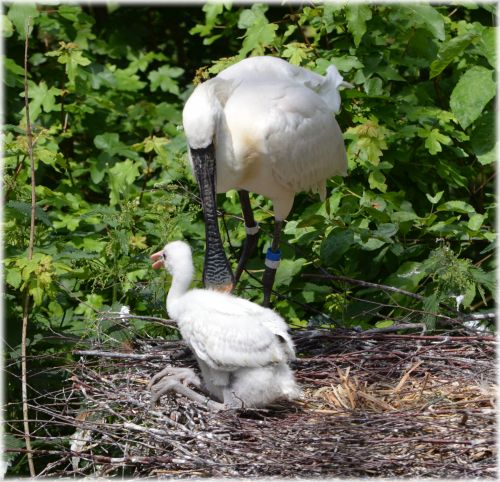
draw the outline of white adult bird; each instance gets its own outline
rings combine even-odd
[[[273,201],[275,226],[272,244],[266,255],[266,267],[264,275],[264,305],[268,307],[276,270],[280,260],[279,239],[283,222],[291,210],[296,193],[310,190],[319,192],[322,201],[326,195],[326,180],[334,175],[346,175],[347,159],[342,134],[334,115],[340,110],[340,87],[353,87],[342,79],[334,64],[328,67],[325,77],[275,57],[252,57],[241,61],[196,87],[186,103],[183,112],[183,124],[188,143],[190,161],[200,188],[206,228],[206,249],[203,279],[205,287],[230,291],[239,278],[245,263],[256,244],[258,227],[254,219],[248,195],[250,191],[266,196]],[[217,222],[216,205],[216,192],[225,192],[231,189],[238,189],[247,232],[247,236],[234,278],[223,249]]]
[[[235,296],[214,290],[198,289],[189,290],[194,271],[190,246],[181,241],[175,241],[166,245],[163,250],[152,255],[153,268],[157,269],[163,266],[172,274],[172,282],[167,298],[167,310],[171,318],[176,321],[182,336],[193,352],[202,374],[203,384],[190,368],[167,367],[153,377],[149,385],[153,404],[166,391],[175,390],[214,409],[261,407],[281,398],[294,399],[300,394],[288,362],[295,358],[294,345],[287,331],[287,326],[283,319],[272,310]],[[216,401],[210,400],[186,387],[187,382],[206,389]]]

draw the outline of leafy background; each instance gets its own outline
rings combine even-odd
[[[289,6],[209,4],[202,7],[156,6],[41,5],[14,3],[5,7],[3,19],[6,120],[3,130],[4,164],[3,168],[6,325],[5,355],[14,372],[19,366],[23,296],[27,289],[31,300],[28,349],[39,373],[47,365],[47,373],[30,377],[32,389],[60,384],[75,344],[108,338],[125,343],[136,335],[167,336],[169,331],[136,319],[126,330],[99,319],[97,311],[118,311],[125,304],[134,314],[165,317],[166,276],[153,274],[147,257],[171,239],[186,239],[194,249],[197,273],[201,274],[204,246],[204,230],[196,184],[188,166],[181,120],[182,106],[197,83],[249,55],[275,55],[322,74],[332,62],[355,88],[342,92],[343,105],[338,121],[344,133],[349,161],[349,177],[331,179],[326,202],[307,192],[298,195],[283,237],[284,259],[277,274],[275,307],[295,326],[331,325],[367,328],[388,326],[401,320],[423,322],[431,329],[441,327],[437,314],[455,307],[469,312],[493,309],[495,232],[494,166],[495,158],[495,6],[491,4],[443,5],[418,4]],[[37,201],[34,259],[28,261],[31,192],[24,106],[24,35],[29,16],[32,24],[29,54],[29,104],[34,133]],[[245,234],[235,191],[218,196],[227,251],[234,263]],[[265,235],[237,290],[244,297],[260,302],[263,255],[270,237]],[[272,231],[272,205],[261,196],[252,196],[256,217],[266,234]],[[396,287],[419,295],[415,298],[332,279],[331,275]],[[17,377],[8,377],[7,398],[20,398]],[[13,473],[26,473],[22,457],[13,467]],[[48,355],[59,357],[58,370]]]

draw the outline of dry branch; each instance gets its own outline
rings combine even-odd
[[[31,208],[30,231],[28,250],[28,260],[32,260],[33,254],[35,233],[36,193],[35,168],[33,153],[33,138],[30,119],[29,104],[28,69],[28,61],[29,39],[31,23],[31,17],[28,17],[25,27],[24,76],[25,111],[26,119],[26,130],[28,154],[30,162],[31,192]],[[29,316],[30,295],[27,287],[24,294],[24,298],[21,341],[22,402],[24,433],[24,437],[27,450],[27,458],[31,478],[36,476],[31,450],[31,439],[29,423],[28,399],[27,386],[27,357],[26,348]]]

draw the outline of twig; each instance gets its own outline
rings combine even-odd
[[[420,301],[424,300],[424,297],[418,294],[414,293],[398,288],[391,286],[374,283],[342,276],[333,275],[325,273],[326,274],[306,274],[301,275],[306,278],[311,278],[330,279],[336,281],[343,281],[348,283],[365,287],[380,289],[380,290],[393,292],[405,295],[412,298],[416,299]]]
[[[348,283],[365,287],[378,289],[384,291],[395,292],[421,301],[425,300],[425,297],[416,293],[413,293],[403,289],[392,286],[374,283],[338,275],[332,275],[327,272],[323,274],[303,274],[302,277],[307,277],[325,279],[329,279],[337,281],[343,281]],[[446,304],[441,302],[440,305],[450,311],[454,313],[459,313],[456,309]]]
[[[30,449],[18,449],[14,448],[5,450],[6,453],[25,453],[29,455],[35,454],[42,455],[55,455],[59,456],[63,455],[70,456],[75,456],[100,463],[113,464],[144,464],[151,463],[151,461],[166,462],[170,462],[175,459],[171,457],[159,456],[146,457],[148,456],[138,456],[112,457],[68,450],[65,451],[61,450],[50,450],[38,449],[34,450]]]
[[[127,314],[116,312],[99,312],[101,320],[122,320],[137,319],[147,321],[153,321],[168,327],[178,330],[178,326],[176,324],[174,320],[161,318],[159,317],[147,316],[131,314]]]
[[[488,313],[469,314],[464,316],[464,321],[484,320],[488,319],[489,320],[494,320],[496,317],[496,313],[492,313],[490,312]]]
[[[14,190],[17,178],[19,174],[22,170],[24,162],[27,156],[23,156],[18,162],[15,168],[13,178],[9,181],[10,185],[7,190],[5,194],[5,202],[9,199],[11,192]]]
[[[31,212],[30,233],[28,251],[28,260],[32,261],[34,244],[35,230],[36,193],[35,170],[33,152],[33,138],[30,121],[29,105],[28,70],[28,59],[29,37],[31,22],[31,17],[28,17],[25,28],[24,75],[24,83],[26,122],[26,130],[28,154],[30,161],[31,183]],[[27,452],[27,459],[31,478],[36,476],[33,460],[30,432],[27,387],[27,356],[26,349],[29,314],[30,296],[28,287],[25,288],[22,327],[21,353],[22,399],[24,435]]]
[[[425,324],[421,323],[401,323],[386,327],[378,328],[374,328],[362,331],[361,334],[365,335],[370,334],[385,333],[389,333],[394,331],[405,330],[412,330],[421,329],[423,335],[426,330]]]
[[[108,358],[126,359],[145,360],[143,361],[152,360],[170,360],[170,355],[154,354],[133,354],[118,352],[108,352],[96,350],[73,350],[72,353],[74,355],[87,356],[94,356]]]

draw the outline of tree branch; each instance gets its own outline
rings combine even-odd
[[[120,352],[109,352],[97,350],[72,350],[73,355],[88,356],[92,356],[108,358],[127,359],[140,360],[144,361],[161,359],[160,360],[168,361],[172,358],[168,355],[156,354],[135,354]]]
[[[30,120],[29,106],[28,69],[28,60],[29,38],[31,23],[31,17],[28,18],[25,28],[24,74],[25,107],[26,119],[26,129],[28,156],[30,160],[31,188],[31,212],[30,233],[28,251],[28,260],[32,260],[33,254],[35,230],[36,193],[35,170],[33,151],[33,138]],[[28,400],[27,387],[27,351],[26,349],[30,299],[29,288],[25,288],[22,327],[21,354],[22,399],[24,435],[27,452],[27,459],[31,478],[36,476],[33,458],[29,422]]]

